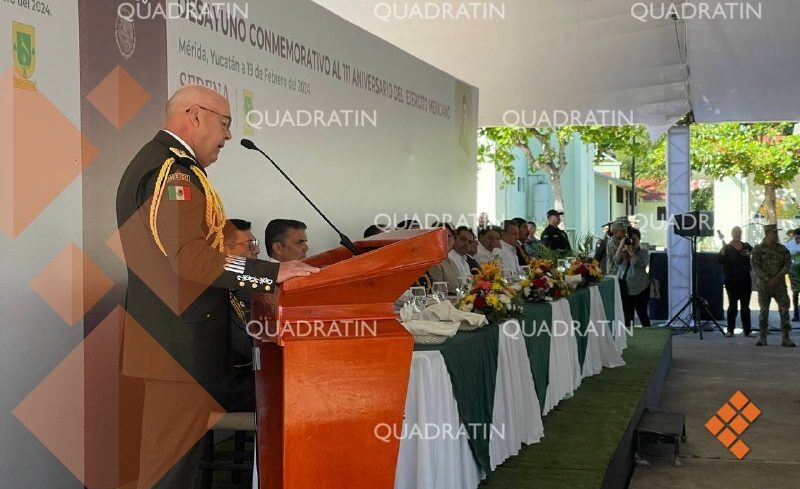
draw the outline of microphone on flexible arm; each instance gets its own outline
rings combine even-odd
[[[308,197],[277,164],[272,158],[259,148],[250,139],[242,139],[240,143],[245,148],[259,152],[270,161],[273,165],[313,208],[334,230],[338,235],[340,239],[340,244],[356,255],[362,254],[362,251],[357,248],[350,239],[337,228],[327,217]]]

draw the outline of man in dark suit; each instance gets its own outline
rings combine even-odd
[[[144,411],[139,482],[145,485],[156,482],[158,488],[192,488],[198,468],[201,447],[198,443],[185,454],[176,440],[187,440],[206,426],[155,424],[161,431],[155,435],[147,421],[179,416],[163,412],[165,404],[174,410],[185,409],[181,404],[181,384],[188,384],[180,371],[154,367],[134,324],[139,325],[201,386],[227,411],[248,411],[254,409],[253,375],[234,369],[229,352],[229,311],[232,306],[229,291],[244,290],[272,294],[277,284],[294,277],[308,275],[319,270],[297,261],[278,264],[225,253],[223,227],[226,221],[220,197],[207,179],[205,168],[216,161],[225,142],[230,139],[230,105],[222,95],[205,87],[184,86],[168,100],[165,127],[138,152],[123,174],[117,193],[117,219],[128,272],[126,308],[130,319],[126,319],[123,339],[122,374],[144,380]],[[207,419],[197,419],[195,424],[207,423]],[[166,404],[162,396],[174,396]]]

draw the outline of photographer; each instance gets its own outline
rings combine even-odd
[[[627,235],[626,224],[622,221],[617,221],[610,223],[610,237],[607,242],[606,247],[606,275],[617,275],[617,264],[615,255],[617,251]]]
[[[633,327],[634,310],[638,316],[642,326],[647,327],[651,325],[648,313],[649,291],[650,280],[646,270],[649,260],[649,252],[640,247],[641,234],[638,229],[628,226],[626,236],[617,247],[614,257],[614,261],[617,266],[617,276],[620,281],[621,294],[625,323],[627,327]]]

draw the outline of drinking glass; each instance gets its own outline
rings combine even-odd
[[[459,277],[460,284],[456,291],[455,290],[458,302],[465,297],[469,292],[470,287],[469,286],[469,278],[463,275]]]
[[[427,300],[426,291],[425,287],[419,286],[415,286],[410,288],[411,296],[411,302],[413,310],[415,314],[418,318],[426,306]]]
[[[448,292],[448,283],[443,281],[438,282],[434,282],[432,286],[432,296],[439,304],[447,300]]]

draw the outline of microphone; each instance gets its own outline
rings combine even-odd
[[[272,158],[259,148],[250,139],[242,139],[240,143],[244,148],[256,151],[260,153],[269,160],[272,164],[294,188],[333,229],[338,235],[340,239],[340,244],[352,252],[354,256],[362,253],[345,234],[342,233],[328,218],[308,197],[277,164]]]

